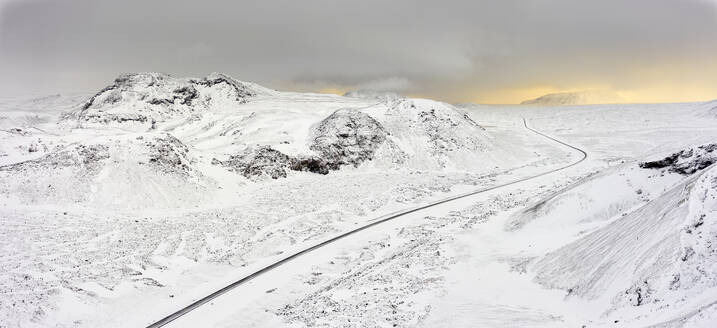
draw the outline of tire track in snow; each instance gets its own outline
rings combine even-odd
[[[158,328],[164,326],[186,314],[235,288],[256,278],[269,271],[310,252],[319,248],[323,247],[367,229],[388,221],[435,206],[474,195],[487,192],[533,179],[557,172],[577,165],[587,159],[587,153],[583,150],[529,127],[525,118],[522,118],[525,128],[543,137],[567,147],[580,153],[583,156],[578,160],[570,164],[535,175],[526,177],[502,184],[491,187],[479,189],[440,200],[429,203],[421,206],[401,211],[388,214],[373,220],[367,224],[336,236],[295,253],[245,276],[238,280],[218,290],[147,326],[147,328]]]

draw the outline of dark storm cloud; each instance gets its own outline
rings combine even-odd
[[[5,93],[95,90],[123,72],[159,71],[181,76],[199,76],[218,71],[278,88],[304,89],[370,87],[385,88],[459,101],[500,88],[520,88],[540,85],[567,88],[577,85],[606,85],[616,88],[627,88],[643,82],[643,71],[666,65],[683,67],[692,79],[712,81],[707,74],[716,73],[709,62],[717,51],[717,8],[714,2],[705,0],[571,1],[200,1],[189,3],[174,1],[34,1],[5,1],[0,12],[0,86]]]

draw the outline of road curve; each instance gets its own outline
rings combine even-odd
[[[147,326],[147,328],[156,328],[164,326],[197,308],[205,304],[227,292],[267,272],[314,250],[330,244],[334,242],[393,219],[431,207],[474,195],[505,187],[567,169],[584,161],[587,157],[587,153],[583,150],[552,137],[529,127],[525,118],[522,118],[523,122],[525,128],[541,136],[579,152],[582,156],[580,159],[568,165],[554,169],[535,175],[515,180],[504,184],[472,191],[429,203],[418,207],[388,214],[373,220],[367,224],[297,252],[278,261],[264,267],[202,298],[167,316]]]

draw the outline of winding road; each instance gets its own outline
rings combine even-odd
[[[539,174],[526,177],[495,186],[480,189],[461,194],[433,202],[417,207],[401,211],[388,214],[372,220],[367,224],[341,234],[317,244],[292,254],[282,259],[245,276],[238,280],[210,294],[147,326],[149,328],[155,328],[164,326],[197,308],[209,302],[235,288],[270,271],[317,249],[321,248],[370,228],[394,219],[438,205],[450,202],[467,197],[527,181],[573,167],[587,159],[587,153],[583,150],[529,127],[525,118],[523,118],[523,124],[525,128],[541,136],[578,152],[581,154],[581,158],[573,163],[554,169]]]

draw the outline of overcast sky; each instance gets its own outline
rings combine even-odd
[[[584,1],[571,0],[529,1],[371,1],[304,0],[270,1],[193,1],[187,4],[174,0],[109,1],[93,0],[0,0],[0,96],[70,92],[93,92],[108,84],[121,72],[159,71],[178,76],[200,77],[215,71],[282,90],[337,92],[358,88],[384,89],[456,102],[513,103],[550,92],[596,89],[617,91],[628,101],[655,102],[717,99],[717,0],[614,0]]]

